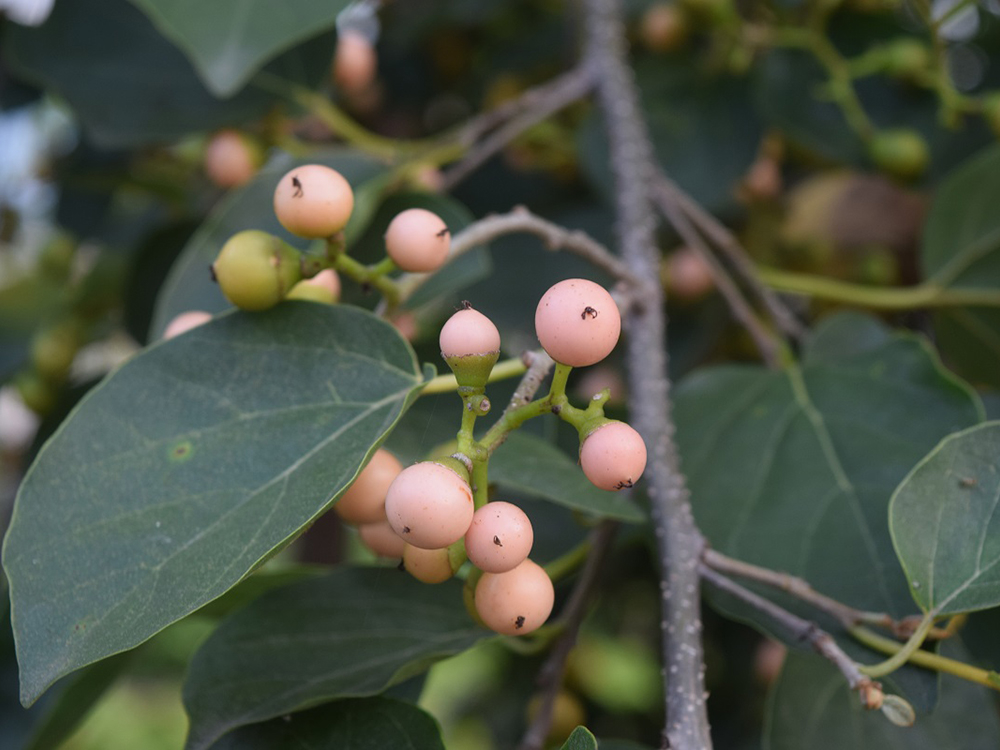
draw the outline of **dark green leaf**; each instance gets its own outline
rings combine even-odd
[[[942,615],[1000,606],[1000,516],[996,513],[1000,498],[1000,422],[990,422],[947,437],[916,466],[898,487],[890,503],[890,531],[914,599],[924,611]]]
[[[412,704],[378,697],[336,701],[308,711],[241,728],[227,735],[211,746],[212,750],[330,750],[444,750],[437,724],[432,717]]]
[[[954,172],[941,186],[936,195],[924,231],[921,255],[928,282],[952,289],[989,294],[1000,302],[1000,216],[992,199],[1000,190],[1000,145],[986,150]],[[973,381],[1000,386],[1000,311],[994,308],[950,307],[935,313],[935,324],[943,356]]]
[[[392,568],[349,568],[270,592],[225,621],[194,656],[184,691],[184,701],[191,719],[188,750],[201,750],[236,727],[273,718],[338,698],[371,696],[422,671],[437,661],[467,649],[489,634],[476,626],[463,607],[461,585],[456,581],[434,586],[422,584]]]
[[[348,4],[348,0],[286,0],[278,4],[268,0],[214,0],[210,3],[193,7],[177,0],[129,0],[145,12],[162,33],[180,48],[195,67],[208,89],[220,98],[230,96],[244,86],[267,61],[298,43],[333,28],[338,13]]]
[[[598,745],[597,741],[594,736],[586,727],[578,726],[573,731],[561,747],[561,750],[598,750]]]
[[[304,163],[324,164],[338,170],[355,188],[376,182],[382,166],[357,152],[337,148],[314,152],[303,159],[278,161],[259,173],[250,183],[231,193],[217,206],[188,242],[164,283],[154,311],[151,333],[158,337],[173,317],[188,310],[199,309],[215,313],[231,307],[211,278],[209,267],[226,241],[240,230],[257,229],[277,235],[297,245],[303,242],[287,233],[277,220],[273,208],[274,189],[280,177],[295,166]],[[373,209],[364,212],[357,204],[348,232],[358,223],[365,224],[370,220]]]
[[[490,460],[490,480],[498,484],[529,495],[543,498],[572,509],[599,516],[640,523],[646,517],[632,500],[622,494],[598,489],[585,476],[579,466],[560,450],[546,440],[526,434],[513,433]]]
[[[91,139],[105,147],[126,146],[168,140],[193,132],[234,124],[263,114],[274,100],[272,95],[251,87],[223,102],[216,98],[203,86],[191,64],[129,0],[75,0],[57,3],[49,19],[38,29],[6,24],[3,47],[17,71],[26,78],[50,88],[65,98],[79,115]],[[291,51],[271,66],[274,73],[290,79],[312,85],[328,70],[332,37],[327,36]],[[183,9],[193,23],[200,23],[203,15],[188,5]]]
[[[848,339],[842,323],[833,318],[822,327],[802,364],[779,374],[752,367],[720,367],[694,374],[677,391],[678,440],[698,522],[714,547],[738,558],[805,577],[819,591],[857,607],[901,616],[913,613],[912,601],[892,547],[887,520],[888,500],[899,481],[944,435],[981,420],[981,408],[974,394],[943,371],[923,341],[911,336],[895,336],[859,350],[855,346],[838,360],[834,341]],[[869,325],[857,324],[858,341],[872,335]]]
[[[227,591],[324,511],[348,484],[402,414],[421,377],[411,350],[389,325],[356,308],[289,303],[263,314],[232,313],[139,354],[88,395],[40,453],[21,486],[4,549],[4,565],[9,578],[24,702],[29,703],[60,675],[135,645]]]
[[[789,653],[782,671],[770,694],[765,725],[765,746],[772,750],[909,750],[995,750],[1000,744],[1000,725],[986,688],[946,675],[942,677],[941,697],[936,710],[928,716],[918,716],[916,723],[910,728],[896,727],[878,711],[864,711],[856,694],[847,688],[843,675],[818,655]],[[956,644],[948,643],[949,655],[960,659],[965,654]]]

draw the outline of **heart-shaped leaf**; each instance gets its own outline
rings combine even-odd
[[[191,721],[187,750],[201,750],[239,726],[259,722],[339,698],[371,696],[422,671],[435,662],[468,648],[491,635],[476,625],[463,607],[461,586],[456,580],[431,587],[391,568],[347,568],[267,593],[223,623],[194,655],[184,690],[184,699]]]
[[[383,749],[444,750],[437,723],[431,716],[412,704],[381,697],[337,701],[312,710],[293,714],[263,723],[246,726],[228,734],[211,746],[212,750],[286,750],[291,747],[300,750],[368,750]]]
[[[333,28],[338,13],[348,4],[348,0],[285,0],[278,4],[270,0],[214,0],[210,3],[193,8],[190,4],[176,0],[129,0],[145,12],[161,32],[181,49],[195,67],[208,89],[219,97],[228,97],[244,86],[258,69],[275,56],[298,43]]]
[[[21,486],[4,547],[4,566],[9,579],[23,703],[30,703],[57,678],[84,665],[132,647],[230,589],[269,556],[294,538],[341,494],[401,415],[422,380],[412,351],[391,326],[359,309],[287,302],[266,314],[229,314],[137,355],[87,396],[40,453]]]
[[[903,481],[892,498],[890,509],[890,528],[898,556],[906,574],[914,600],[924,611],[942,615],[1000,606],[1000,496],[1000,422],[990,422],[946,437]]]

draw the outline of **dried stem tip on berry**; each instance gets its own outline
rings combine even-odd
[[[491,372],[499,357],[500,349],[500,334],[495,325],[483,314],[468,306],[452,315],[442,328],[439,339],[442,356],[454,373],[460,386],[479,388],[485,386]]]
[[[605,490],[613,491],[631,487],[640,479],[647,461],[647,451],[643,440],[637,431],[627,424],[616,420],[607,420],[591,431],[583,440],[580,451],[580,464],[587,478],[596,486]]]
[[[353,211],[354,197],[350,184],[339,172],[323,165],[314,164],[293,168],[279,181],[274,194],[274,211],[280,223],[291,233],[304,238],[321,239],[330,237],[341,231],[346,225]]]
[[[417,208],[413,208],[404,211],[393,218],[388,227],[385,236],[386,251],[398,267],[408,272],[428,272],[436,270],[444,263],[448,256],[450,248],[450,233],[448,227],[439,216],[428,210]]]
[[[236,234],[225,243],[212,267],[213,274],[224,295],[231,303],[244,310],[263,310],[272,307],[282,300],[291,287],[301,279],[300,253],[275,236],[256,230],[248,230]]]
[[[536,334],[543,348],[557,362],[574,367],[592,365],[604,359],[617,344],[621,328],[620,313],[612,297],[602,286],[585,279],[568,279],[555,284],[542,297],[536,309],[535,320]]]

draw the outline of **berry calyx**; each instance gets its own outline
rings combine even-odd
[[[251,180],[260,168],[264,158],[263,149],[247,136],[234,129],[225,129],[214,134],[207,144],[204,157],[205,172],[211,181],[220,187],[231,188],[240,186]]]
[[[377,70],[377,57],[373,43],[362,33],[352,29],[341,31],[338,37],[334,60],[333,73],[335,83],[348,94],[359,94],[371,86],[375,79]]]
[[[225,297],[233,304],[242,309],[256,311],[268,309],[281,301],[292,286],[301,279],[300,253],[275,236],[259,230],[246,230],[235,235],[226,242],[212,267],[213,274]]]
[[[441,583],[450,579],[454,574],[449,548],[431,549],[425,549],[404,543],[404,548],[402,559],[404,569],[419,581],[430,584]]]
[[[468,302],[463,302],[463,308],[451,316],[442,328],[438,339],[442,356],[455,375],[460,386],[478,388],[485,386],[491,372],[499,357],[500,349],[500,335],[498,330],[489,318],[472,308]]]
[[[398,535],[409,544],[425,549],[437,549],[447,547],[463,537],[471,524],[474,512],[474,501],[465,467],[458,461],[445,459],[417,463],[404,469],[389,486],[385,501],[385,510],[389,523]]]
[[[341,284],[338,274],[332,269],[325,269],[309,279],[304,279],[296,284],[286,295],[286,299],[297,299],[317,302],[330,305],[335,304],[340,300]]]
[[[194,310],[181,313],[173,318],[166,327],[163,333],[163,339],[167,340],[180,335],[211,320],[213,315],[205,311]]]
[[[465,536],[466,551],[469,559],[476,567],[485,572],[500,573],[512,570],[529,556],[533,542],[533,528],[526,514],[518,506],[502,501],[495,501],[487,504],[476,511],[471,524]]]
[[[601,489],[613,491],[631,487],[638,481],[644,470],[647,459],[646,445],[639,433],[626,423],[615,420],[607,420],[588,433],[582,443],[580,450],[580,462],[585,475],[593,484]]]
[[[480,617],[487,626],[498,633],[509,635],[523,635],[534,631],[548,619],[554,604],[554,587],[545,570],[529,559],[511,570],[503,573],[484,573],[475,588],[475,608]]]
[[[388,451],[380,448],[336,503],[334,509],[338,516],[347,523],[358,524],[368,524],[386,520],[385,503],[389,488],[393,481],[403,470],[402,464]]]
[[[346,225],[353,211],[354,195],[349,182],[338,172],[324,165],[312,164],[291,169],[279,182],[274,192],[274,210],[279,221],[290,233],[304,238],[319,239],[331,237],[342,230]]]
[[[575,367],[594,364],[605,358],[617,344],[621,328],[621,320],[618,308],[612,297],[602,286],[585,279],[567,279],[552,286],[543,296],[537,306],[535,316],[536,335],[543,348],[556,362]]]
[[[893,129],[877,133],[872,139],[869,145],[869,152],[873,161],[879,168],[896,177],[903,179],[913,179],[920,176],[926,168],[930,158],[929,151],[926,142],[920,134],[910,129]]]
[[[386,520],[373,523],[365,523],[358,526],[359,537],[364,545],[376,555],[387,558],[400,558],[403,554],[406,544],[395,532]]]
[[[403,211],[394,217],[386,230],[385,243],[387,253],[401,270],[412,272],[430,272],[440,267],[447,258],[450,248],[450,232],[443,220],[433,212],[419,208],[412,208]]]

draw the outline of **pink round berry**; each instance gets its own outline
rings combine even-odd
[[[477,613],[486,625],[496,632],[508,635],[522,635],[534,631],[548,619],[554,604],[554,590],[552,582],[544,569],[528,558],[512,570],[502,573],[484,573],[477,584],[475,592],[475,605]]]
[[[180,335],[211,320],[213,316],[209,313],[204,311],[188,311],[178,315],[170,321],[163,333],[163,339],[166,340]]]
[[[442,328],[438,339],[443,358],[471,356],[498,353],[500,348],[500,335],[498,330],[488,317],[470,307],[453,314]]]
[[[338,172],[323,165],[313,164],[301,166],[291,170],[280,179],[274,194],[274,210],[279,221],[291,234],[306,238],[327,238],[341,231],[346,225],[353,210],[354,202],[353,190],[347,180]]]
[[[207,176],[219,187],[230,188],[242,185],[251,180],[258,171],[262,158],[259,147],[237,130],[227,129],[215,133],[207,144],[204,159],[204,165]]]
[[[602,286],[585,279],[568,279],[555,284],[541,298],[535,312],[535,327],[538,340],[549,355],[557,362],[575,367],[591,365],[604,359],[614,348],[619,338],[621,326],[620,313],[612,297]]]
[[[399,461],[388,451],[380,448],[335,505],[334,510],[345,522],[355,524],[365,524],[386,521],[385,502],[388,490],[394,479],[402,472],[403,468]]]
[[[352,30],[346,30],[339,35],[336,47],[333,72],[335,82],[345,91],[352,94],[364,91],[374,82],[377,71],[377,57],[375,49],[370,40],[362,33]]]
[[[475,512],[471,525],[465,536],[465,544],[469,560],[479,569],[491,573],[501,573],[513,569],[528,557],[533,543],[533,528],[526,514],[517,506],[507,502],[495,501],[487,504]]]
[[[360,538],[364,545],[378,556],[389,558],[398,558],[402,557],[406,544],[395,532],[386,520],[378,522],[361,524],[358,528]]]
[[[627,424],[619,421],[609,421],[598,427],[585,438],[580,450],[580,463],[587,478],[596,486],[605,490],[618,490],[633,486],[640,478],[646,465],[647,455],[646,447],[642,438],[637,431]]]
[[[425,549],[437,549],[447,547],[465,535],[473,518],[474,506],[472,492],[468,482],[453,470],[439,463],[424,461],[405,468],[390,485],[385,502],[385,511],[390,524],[399,536],[411,545]]]
[[[446,224],[439,216],[430,211],[419,208],[411,208],[400,213],[391,220],[385,235],[386,252],[400,269],[412,272],[427,272],[435,270],[441,266],[448,256],[450,245],[450,234]]]

